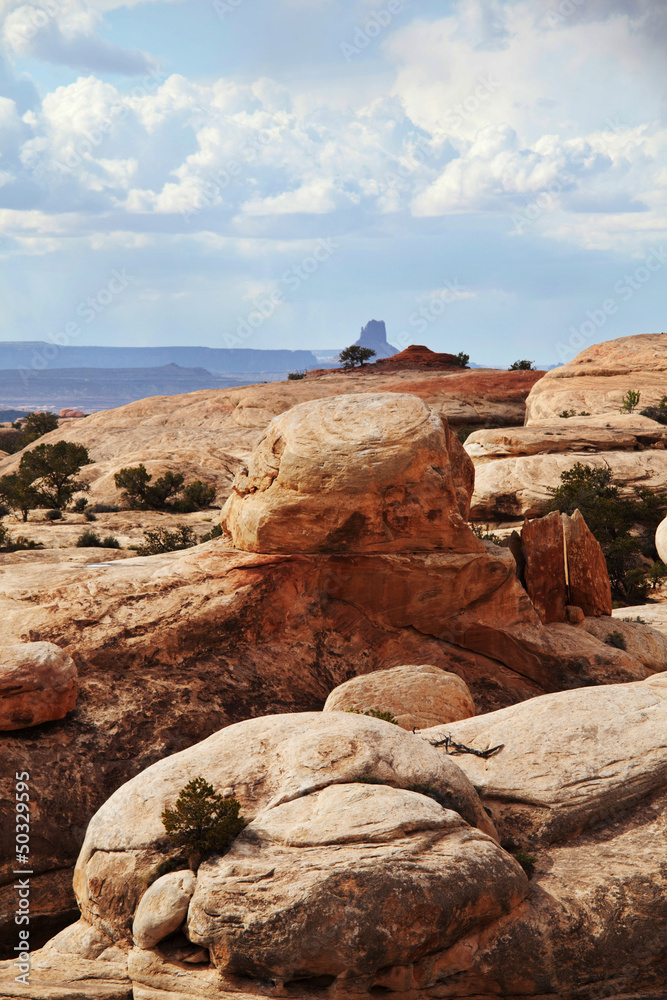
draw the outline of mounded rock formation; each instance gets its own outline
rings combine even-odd
[[[77,670],[74,662],[70,656],[51,642],[26,642],[21,644],[0,646],[0,731],[19,730],[62,718],[75,708],[77,696]]]
[[[667,759],[663,736],[667,722],[667,680],[664,674],[635,683],[562,692],[413,735],[382,721],[339,711],[253,719],[225,729],[196,746],[157,763],[120,788],[90,821],[74,879],[82,917],[33,957],[31,1000],[106,998],[260,997],[285,992],[305,1000],[323,996],[371,997],[385,991],[407,998],[503,998],[660,996],[667,972],[665,892],[667,888]],[[212,855],[197,869],[164,876],[147,889],[145,876],[168,848],[159,816],[189,779],[203,773],[219,792],[237,797],[249,822],[224,856]],[[486,760],[466,752],[452,758],[442,747],[444,733],[468,749],[501,748]],[[0,966],[3,995],[18,996],[11,961]],[[530,879],[510,851],[535,871]]]
[[[655,537],[655,542],[659,557],[663,562],[667,563],[667,518],[665,518],[658,526]]]
[[[342,407],[327,398],[301,412],[307,427],[300,429],[291,418],[280,418],[259,446],[252,469],[274,460],[275,481],[253,494],[245,491],[249,474],[241,474],[225,521],[231,534],[256,546],[258,530],[276,546],[272,553],[232,549],[224,538],[185,551],[86,566],[29,564],[0,566],[0,642],[53,641],[75,660],[79,671],[79,699],[74,713],[34,735],[6,736],[1,746],[5,814],[0,829],[6,859],[12,856],[11,775],[29,762],[31,793],[49,819],[48,837],[36,842],[31,901],[32,930],[75,905],[66,885],[89,818],[119,785],[164,756],[184,749],[231,723],[262,713],[320,710],[332,688],[352,677],[407,663],[426,663],[459,675],[468,686],[481,713],[543,693],[573,686],[639,680],[659,668],[564,622],[544,627],[518,577],[511,552],[476,538],[462,519],[471,488],[470,465],[446,427],[415,398],[395,395],[357,394]],[[343,501],[342,481],[354,490],[357,473],[369,488],[355,497],[375,534],[361,535],[361,552],[330,530],[339,514],[335,504],[323,505],[321,467],[330,470],[329,488]],[[342,412],[360,429],[368,417],[362,468],[355,438],[320,433],[332,412]],[[319,505],[320,519],[310,521],[317,548],[283,515],[291,502],[308,514],[305,499]],[[7,929],[15,904],[12,869],[6,866],[0,891],[0,906]],[[402,420],[405,432],[400,448],[390,421],[378,417],[382,406]],[[268,440],[291,442],[280,455],[267,448]],[[288,497],[279,474],[285,460],[292,495]],[[290,537],[303,539],[303,551],[292,553]],[[395,456],[395,476],[388,482],[389,455]],[[8,946],[14,945],[12,924],[5,932]],[[271,525],[273,515],[281,526],[282,537]],[[317,428],[318,463],[311,428]],[[380,523],[387,528],[378,544]]]
[[[421,665],[402,665],[353,678],[336,687],[327,698],[323,711],[345,711],[349,709],[361,712],[373,710],[391,713],[400,727],[411,731],[415,728],[426,728],[469,717],[475,714],[474,702],[465,682],[457,675],[427,664]]]
[[[657,406],[667,393],[667,333],[655,333],[620,338],[594,345],[581,351],[572,361],[548,372],[534,387],[527,402],[526,425],[553,423],[564,410],[587,411],[593,416],[618,413],[625,395],[630,390],[639,391],[641,395],[638,411],[647,406]]]
[[[499,431],[476,431],[467,438],[465,448],[477,466],[471,517],[482,520],[540,516],[549,497],[549,489],[559,485],[561,472],[580,462],[597,467],[609,466],[617,482],[624,483],[629,492],[634,486],[667,493],[667,426],[640,414],[643,408],[657,406],[667,394],[667,334],[648,334],[605,342],[584,350],[570,362],[549,372],[531,388],[526,405],[525,426]],[[640,400],[633,413],[620,413],[623,399],[629,390],[640,392]]]

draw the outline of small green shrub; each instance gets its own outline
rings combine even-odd
[[[94,522],[98,519],[95,514],[88,510],[87,510],[82,513],[84,513],[84,517],[87,522]]]
[[[118,513],[121,509],[117,504],[96,503],[88,508],[89,512],[94,514],[103,513]]]
[[[63,518],[62,510],[56,509],[51,509],[46,511],[45,515],[45,519],[49,521],[53,521],[58,520]]]
[[[639,403],[641,394],[638,390],[628,390],[622,399],[622,404],[619,412],[632,413]]]
[[[459,367],[463,368],[467,367],[470,359],[469,355],[463,352],[459,352],[455,357],[455,362]]]
[[[509,367],[508,371],[536,371],[535,366],[533,361],[524,359],[513,362]]]
[[[99,535],[94,531],[86,528],[79,536],[76,542],[76,547],[103,547],[103,543]]]
[[[85,497],[78,497],[75,501],[72,507],[73,512],[78,513],[83,513],[88,504],[88,499]]]
[[[361,710],[350,707],[344,710],[349,713],[363,715],[386,721],[393,724],[398,725],[396,718],[389,712],[373,709],[363,711]]]
[[[622,621],[627,622],[634,622],[646,625],[647,621],[643,618],[639,616],[633,617],[635,618],[630,617],[621,619]]]
[[[225,854],[235,837],[245,828],[246,822],[240,812],[240,802],[234,798],[227,798],[215,792],[214,788],[202,777],[195,777],[181,791],[173,809],[165,809],[161,817],[168,838],[175,847],[181,848],[190,867],[195,872],[204,858],[213,854]]]
[[[222,536],[223,532],[222,526],[220,524],[216,524],[211,530],[200,537],[200,543],[206,542]]]
[[[12,539],[8,529],[5,525],[0,524],[0,550],[6,552],[13,552],[25,550],[32,550],[44,548],[42,544],[29,539],[25,536],[19,535],[16,539]]]
[[[522,849],[516,849],[511,852],[516,861],[520,864],[529,879],[532,878],[534,871],[537,859],[535,856]]]
[[[183,524],[178,524],[173,532],[165,528],[160,528],[144,532],[144,543],[135,548],[139,555],[152,555],[181,550],[197,545],[198,541],[192,528]]]
[[[474,535],[481,540],[491,542],[497,545],[502,545],[503,543],[501,536],[489,531],[489,527],[488,523],[484,529],[481,524],[470,523],[470,527]]]
[[[288,380],[300,380],[304,378],[306,373],[306,370],[301,371],[297,370],[297,371],[290,372],[287,376]]]
[[[622,650],[626,650],[626,643],[622,632],[615,630],[607,634],[604,643]]]
[[[564,410],[559,413],[559,417],[564,419],[576,416],[576,411],[572,409],[568,410]]]
[[[102,540],[101,547],[107,548],[120,549],[121,547],[120,543],[116,537],[109,535]]]

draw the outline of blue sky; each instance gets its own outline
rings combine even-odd
[[[667,263],[667,134],[665,93],[667,6],[656,0],[151,0],[123,3],[113,0],[0,0],[0,338],[102,344],[200,344],[214,346],[326,348],[349,344],[369,318],[385,319],[390,343],[469,353],[474,361],[502,365],[522,356],[552,364],[601,339],[664,330]]]

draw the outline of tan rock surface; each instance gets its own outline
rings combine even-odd
[[[594,415],[618,412],[624,395],[629,389],[641,391],[639,409],[658,404],[667,391],[667,334],[657,333],[620,338],[594,345],[582,351],[570,362],[548,372],[532,389],[527,401],[526,425],[552,423],[562,410],[587,411]]]
[[[75,663],[68,654],[50,642],[27,642],[20,644],[0,646],[0,731],[17,730],[62,718],[75,707],[77,695],[77,672]]]
[[[153,475],[160,475],[169,469],[182,472],[188,480],[199,478],[218,486],[217,502],[221,504],[230,492],[231,482],[243,461],[247,459],[271,419],[298,403],[343,393],[388,392],[409,393],[419,397],[456,424],[476,425],[484,423],[518,424],[523,422],[526,397],[531,387],[543,373],[482,371],[420,372],[405,370],[386,374],[367,374],[361,381],[355,372],[341,376],[329,375],[316,379],[261,384],[233,389],[207,390],[175,396],[152,397],[112,410],[65,422],[59,429],[40,439],[40,443],[53,443],[63,438],[86,446],[93,460],[83,476],[91,485],[90,502],[119,502],[112,475],[121,468],[143,462]],[[0,476],[15,470],[22,453],[0,460]]]
[[[565,454],[551,454],[502,459],[485,463],[476,469],[475,485],[470,514],[472,519],[480,521],[502,520],[508,517],[541,516],[550,497],[549,488],[560,486],[560,474],[578,462],[597,468],[609,467],[615,481],[623,484],[621,493],[630,494],[633,487],[650,489],[663,494],[667,493],[667,452],[659,450],[638,451],[614,451],[595,453],[574,452]]]
[[[196,882],[194,873],[189,870],[171,872],[162,876],[152,883],[142,897],[136,910],[132,926],[133,939],[137,946],[144,949],[149,949],[179,928],[185,921],[190,901],[195,889]]]
[[[628,653],[652,672],[667,671],[667,636],[656,627],[634,621],[625,621],[624,618],[638,617],[627,613],[636,609],[623,608],[618,610],[624,617],[606,617],[586,618],[581,627],[604,643],[610,640],[612,632],[620,633]],[[663,605],[664,610],[663,614],[667,612],[667,606]]]
[[[537,424],[521,427],[485,429],[474,431],[466,438],[464,448],[476,466],[502,458],[519,457],[542,454],[603,452],[619,450],[641,450],[652,447],[662,449],[667,441],[667,426],[635,413],[630,414],[611,413],[601,416],[562,418],[547,425]]]
[[[659,557],[663,563],[667,562],[667,517],[657,526],[655,537],[655,542]]]
[[[386,393],[341,396],[299,404],[270,423],[245,469],[235,477],[232,493],[223,510],[222,523],[236,548],[255,552],[386,551],[436,549],[473,552],[476,544],[459,511],[454,483],[458,467],[451,462],[446,430],[440,416],[414,395]]]
[[[84,919],[116,939],[128,939],[131,918],[145,889],[142,878],[160,859],[159,850],[167,844],[161,814],[190,779],[203,774],[218,791],[234,795],[242,804],[242,814],[250,820],[262,811],[326,787],[364,777],[376,778],[400,788],[431,785],[441,801],[488,834],[495,832],[469,782],[457,766],[432,747],[388,722],[346,713],[303,713],[251,719],[226,728],[199,744],[156,763],[117,790],[91,819],[76,867],[74,886]]]
[[[455,758],[477,788],[481,787],[482,800],[493,816],[501,837],[520,845],[538,845],[566,837],[615,814],[664,787],[667,782],[667,674],[656,674],[639,683],[603,686],[551,694],[483,716],[450,724],[446,730],[455,740],[481,750],[504,743],[504,749],[488,761],[464,754]]]
[[[395,717],[399,726],[410,731],[414,728],[424,728],[469,717],[475,714],[475,706],[467,685],[459,676],[430,665],[403,665],[350,679],[337,687],[330,693],[322,711],[344,711],[349,708],[364,712],[372,709],[389,712]]]

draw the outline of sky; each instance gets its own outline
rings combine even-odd
[[[667,277],[667,4],[662,0],[121,0],[0,0],[0,340],[52,340],[56,343],[328,349],[348,345],[370,318],[385,320],[389,342],[401,349],[414,342],[502,367],[521,357],[553,365],[598,341],[664,329]]]

